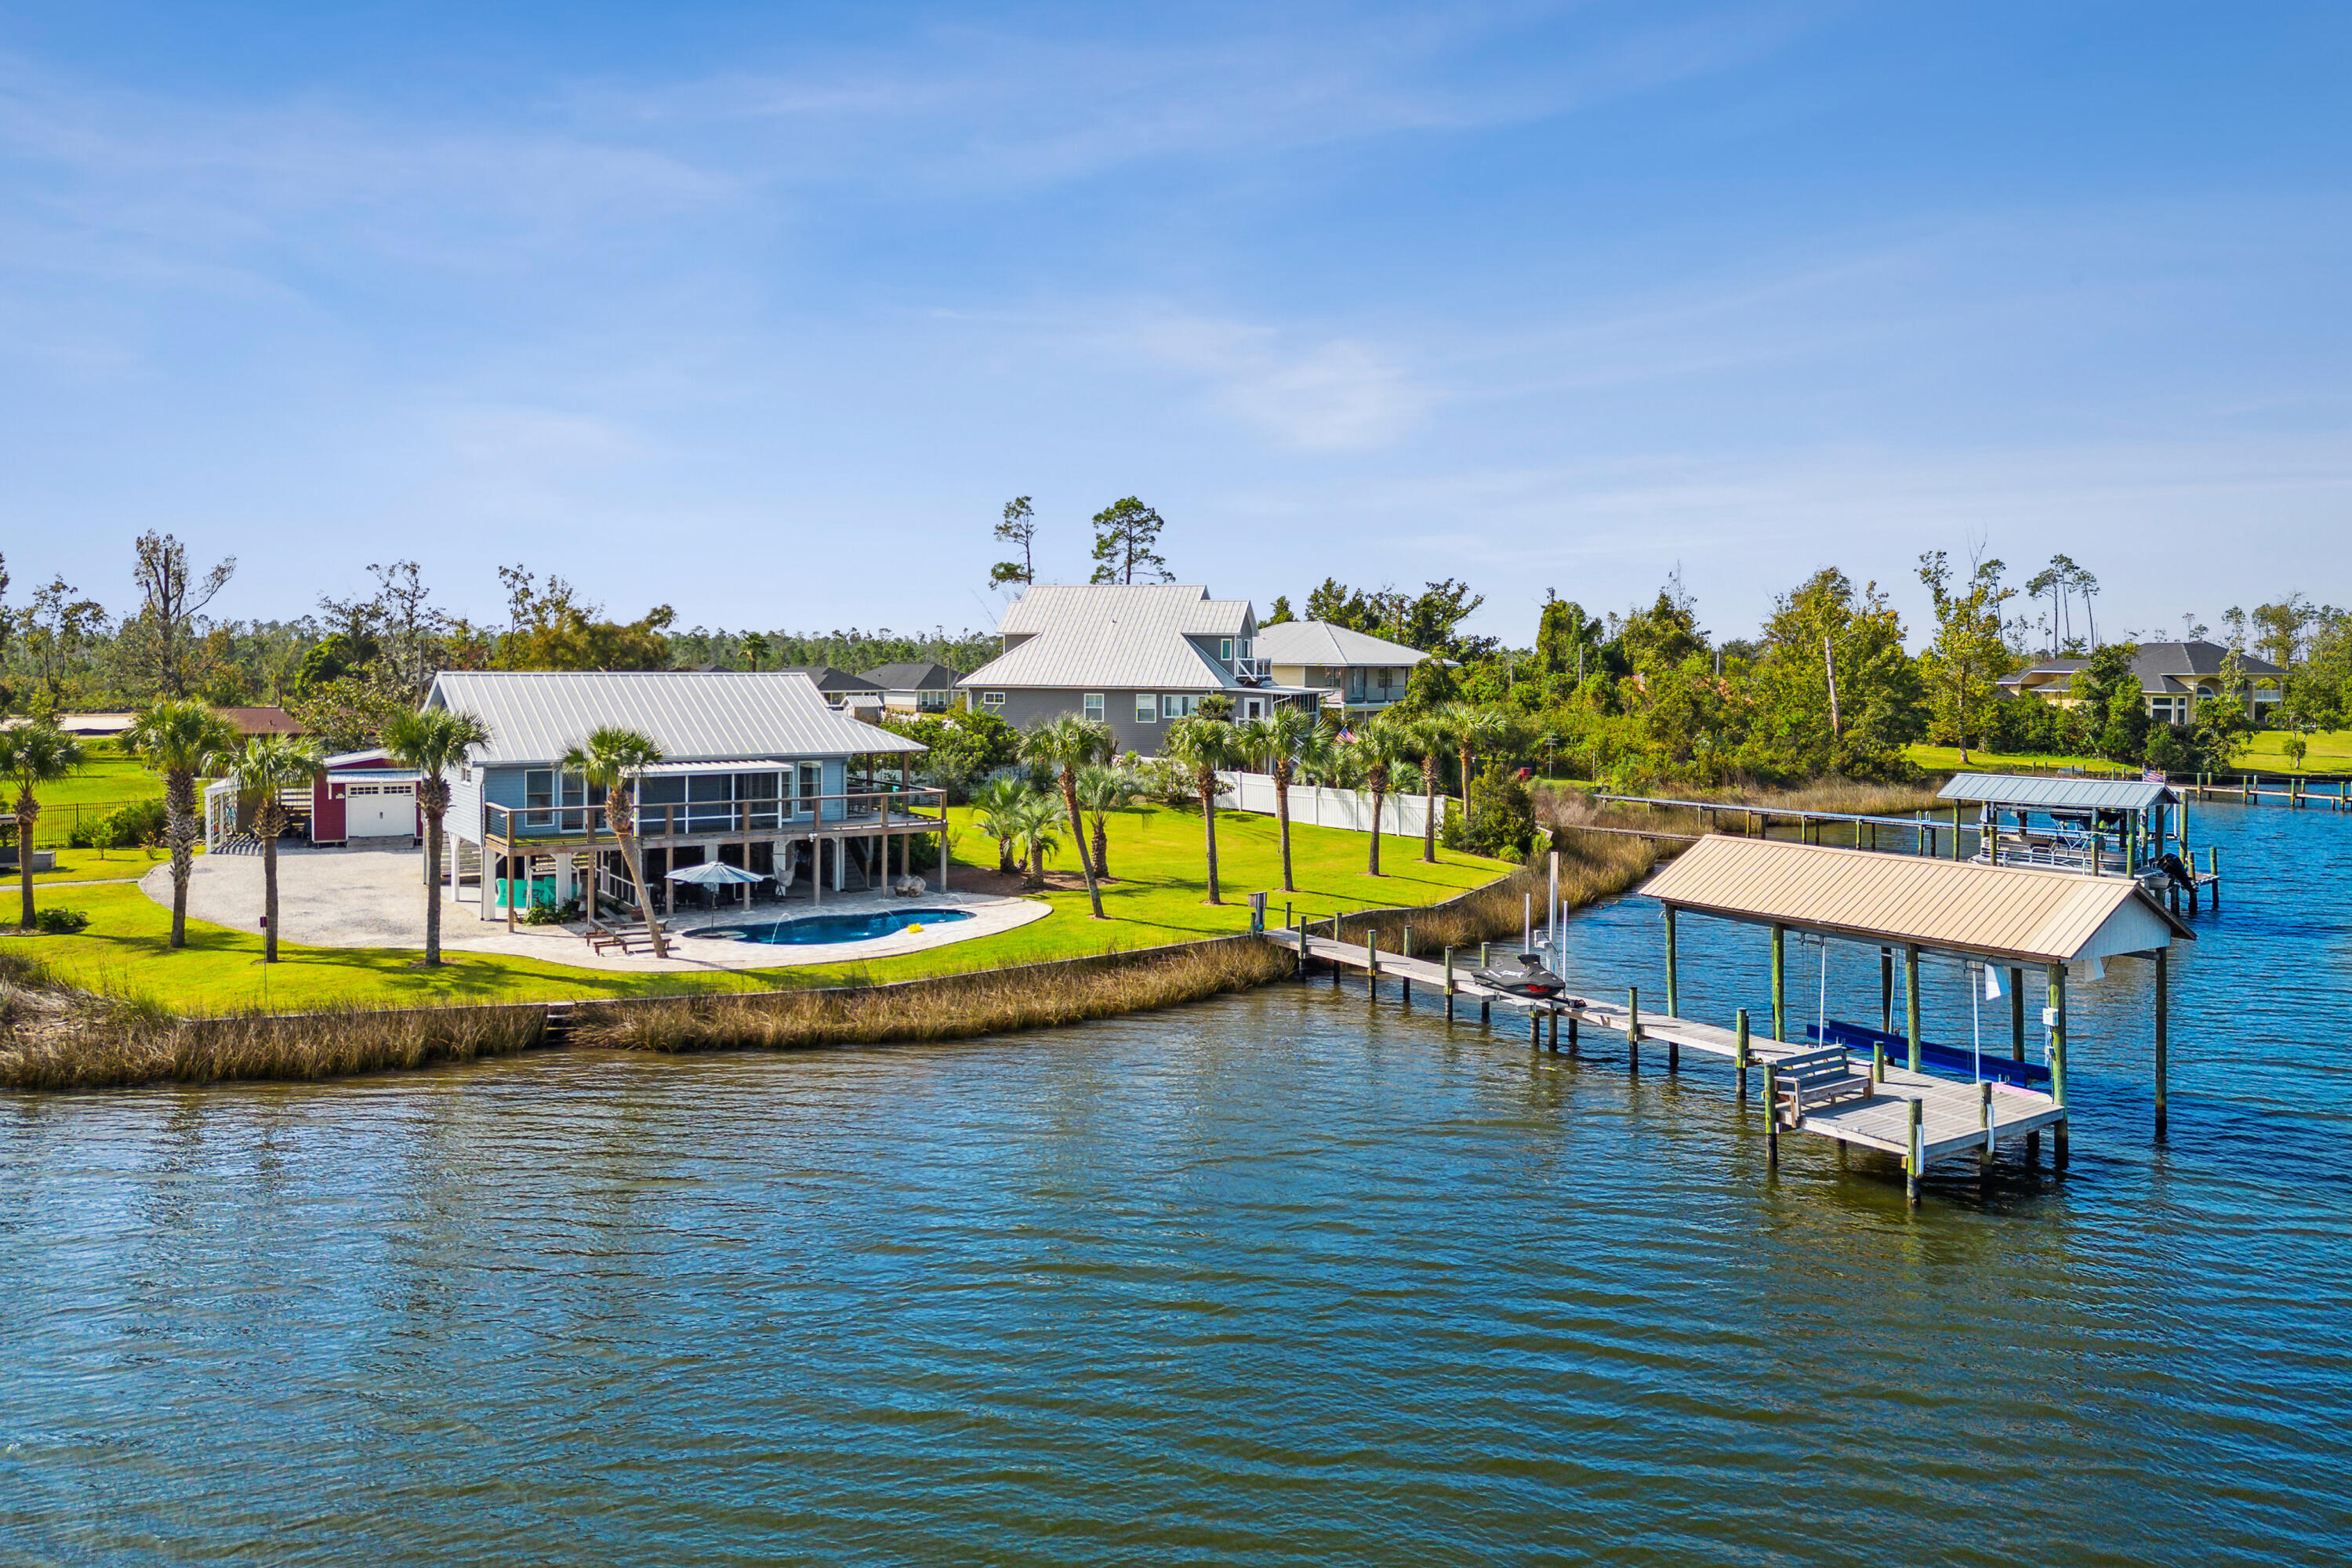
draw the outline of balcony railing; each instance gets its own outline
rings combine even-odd
[[[928,786],[872,789],[846,794],[736,800],[637,805],[635,836],[648,843],[692,837],[746,837],[764,834],[789,835],[833,831],[882,832],[905,828],[926,830],[937,826],[940,816],[917,815],[920,810],[943,811],[945,792]],[[602,804],[556,806],[513,806],[485,803],[486,837],[504,843],[562,840],[610,840]]]
[[[1271,661],[1265,658],[1237,658],[1232,661],[1233,671],[1237,678],[1249,679],[1271,679]]]

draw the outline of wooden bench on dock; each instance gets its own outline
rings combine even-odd
[[[1869,1098],[1876,1092],[1876,1086],[1869,1073],[1853,1071],[1845,1047],[1834,1046],[1790,1055],[1769,1065],[1776,1089],[1775,1114],[1786,1110],[1783,1125],[1800,1127],[1810,1110],[1851,1098]]]

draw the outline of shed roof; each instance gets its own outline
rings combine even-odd
[[[922,752],[928,748],[830,708],[808,676],[781,672],[507,672],[446,671],[437,676],[425,704],[472,712],[482,720],[492,738],[475,756],[483,764],[549,764],[599,727],[624,726],[646,732],[672,762],[751,760]]]
[[[1423,651],[1345,626],[1317,621],[1294,621],[1259,627],[1255,640],[1255,654],[1273,664],[1324,667],[1345,666],[1406,667],[1415,665],[1430,657]]]
[[[1968,773],[1955,775],[1940,791],[1941,799],[2053,810],[2144,811],[2159,803],[2178,803],[2179,795],[2160,782]]]
[[[1948,861],[1822,846],[1716,835],[1702,838],[1650,879],[1640,891],[1668,905],[1757,923],[1779,924],[1871,943],[1916,945],[2020,963],[2063,963],[2158,949],[2194,934],[2131,879]]]
[[[1214,601],[1200,584],[1049,584],[1032,587],[1006,611],[1001,630],[1007,638],[1022,637],[1003,654],[957,683],[967,689],[991,687],[1198,691],[1234,688],[1238,684],[1233,674],[1190,640],[1193,637],[1244,637],[1254,615],[1247,601]]]

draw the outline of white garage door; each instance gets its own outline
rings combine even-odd
[[[346,837],[351,839],[388,837],[413,837],[415,827],[415,807],[413,784],[353,784],[346,790]]]

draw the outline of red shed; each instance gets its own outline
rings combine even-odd
[[[395,765],[385,751],[378,749],[327,757],[325,773],[314,783],[310,834],[312,844],[382,843],[405,838],[413,842],[422,837],[421,816],[415,800],[416,773]]]

